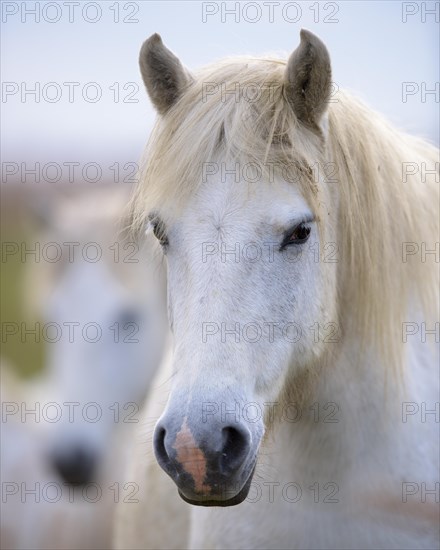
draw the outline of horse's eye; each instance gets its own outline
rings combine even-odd
[[[165,228],[163,224],[162,223],[158,223],[153,226],[153,232],[156,237],[159,241],[161,245],[161,246],[165,247],[168,246],[169,242],[168,243],[168,238],[165,232]]]
[[[154,215],[150,217],[149,221],[152,227],[154,235],[159,241],[162,247],[167,247],[169,243],[164,222],[158,217]]]
[[[140,322],[140,316],[138,312],[132,309],[124,309],[119,312],[118,317],[118,322],[119,322],[121,326],[130,325],[134,325],[138,326]]]
[[[287,232],[283,241],[280,248],[281,250],[290,245],[296,245],[301,244],[306,242],[309,237],[311,230],[310,226],[304,223],[301,223],[295,227]]]

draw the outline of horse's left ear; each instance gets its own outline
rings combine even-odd
[[[319,38],[309,31],[302,29],[300,33],[301,42],[297,49],[292,53],[288,61],[285,76],[285,86],[286,98],[291,105],[298,119],[305,124],[313,128],[319,128],[319,123],[326,109],[331,90],[331,67],[330,58],[327,48]]]
[[[152,102],[160,114],[165,114],[169,109],[180,97],[186,88],[193,80],[189,72],[185,69],[180,61],[169,49],[165,47],[159,34],[156,33],[144,42],[140,51],[139,62],[142,77],[148,93]]]

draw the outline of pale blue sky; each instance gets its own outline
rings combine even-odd
[[[439,79],[438,66],[439,30],[433,15],[421,13],[423,3],[429,10],[436,2],[319,2],[291,2],[286,17],[299,20],[293,23],[283,19],[282,10],[286,2],[273,2],[274,21],[270,23],[268,6],[261,4],[261,19],[254,23],[247,21],[257,13],[253,2],[240,3],[239,23],[229,14],[222,23],[222,2],[209,2],[209,8],[219,12],[202,21],[202,2],[184,1],[119,2],[120,19],[131,16],[137,23],[115,23],[115,1],[99,2],[102,17],[95,23],[86,22],[81,14],[85,2],[75,8],[74,21],[69,23],[67,7],[62,8],[60,21],[53,23],[43,20],[57,17],[56,12],[46,7],[47,2],[28,2],[27,6],[40,5],[40,22],[36,23],[31,14],[22,23],[21,2],[1,2],[9,5],[8,12],[18,9],[16,14],[3,13],[2,32],[2,81],[18,83],[19,91],[40,81],[42,87],[49,82],[55,82],[63,89],[60,101],[50,104],[43,99],[37,104],[31,96],[22,104],[19,93],[2,99],[2,152],[4,161],[69,161],[88,162],[137,161],[154,120],[154,113],[143,89],[138,68],[138,51],[143,40],[154,32],[159,32],[167,46],[174,51],[189,68],[200,66],[227,55],[275,52],[287,55],[298,45],[300,28],[304,27],[319,35],[327,45],[332,59],[333,79],[339,86],[353,90],[369,104],[400,127],[438,143],[438,98],[431,94],[423,98],[421,93],[408,97],[406,104],[402,100],[402,82],[413,82],[420,88],[433,89]],[[137,103],[113,102],[114,90],[109,89],[116,81],[121,88],[126,82],[135,82],[140,88],[133,96]],[[98,103],[86,103],[80,92],[88,82],[98,82],[103,97]],[[79,82],[73,103],[68,102],[68,88],[62,82]],[[402,22],[403,10],[418,12]],[[91,20],[95,17],[94,9],[90,7],[86,14]],[[122,98],[133,89],[121,90]],[[227,2],[226,6],[229,10],[236,2]],[[324,17],[338,22],[323,22]]]

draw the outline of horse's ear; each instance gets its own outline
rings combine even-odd
[[[140,68],[143,80],[151,100],[160,114],[165,114],[169,109],[179,98],[187,86],[191,83],[192,79],[189,73],[183,66],[178,58],[169,50],[165,47],[159,34],[154,34],[144,42],[141,48],[139,60]]]
[[[318,127],[322,116],[326,110],[331,90],[331,66],[329,54],[326,47],[320,39],[309,31],[302,29],[300,33],[301,43],[291,55],[288,61],[285,76],[285,85],[286,97],[293,109],[298,119],[305,124],[314,128]]]

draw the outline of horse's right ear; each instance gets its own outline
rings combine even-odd
[[[139,60],[140,68],[143,80],[150,98],[157,110],[161,114],[165,114],[169,109],[179,98],[185,89],[192,81],[190,74],[183,66],[178,58],[169,50],[165,47],[159,34],[154,34],[144,42],[141,48]]]

